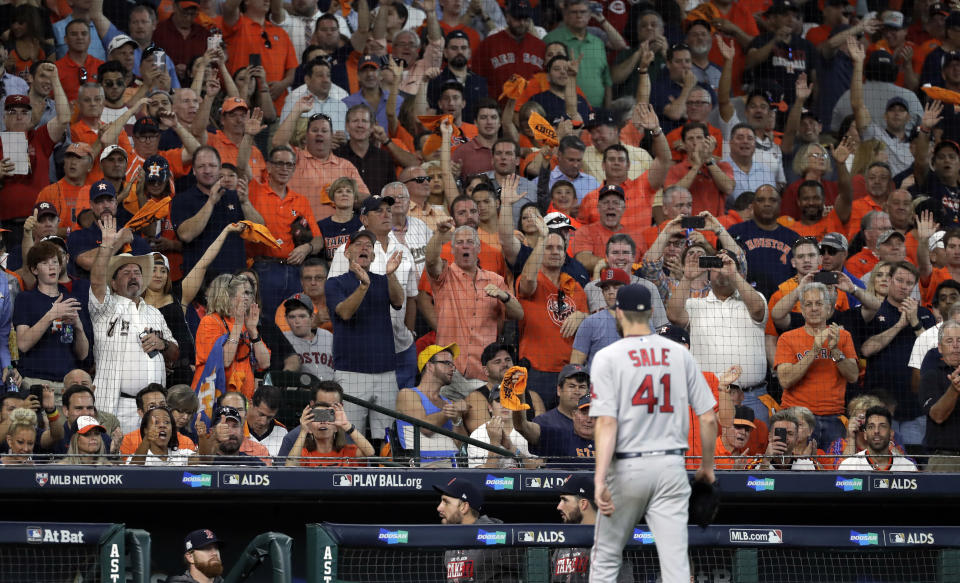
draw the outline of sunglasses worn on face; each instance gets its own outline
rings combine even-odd
[[[418,176],[409,179],[404,182],[406,183],[413,182],[417,182],[418,184],[422,184],[428,182],[431,178],[427,176]]]

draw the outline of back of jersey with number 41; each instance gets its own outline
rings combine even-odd
[[[711,410],[716,403],[703,375],[691,354],[684,346],[655,334],[623,338],[598,352],[591,365],[591,379],[594,387],[590,411],[591,416],[611,416],[618,420],[616,451],[630,453],[687,448],[688,444],[689,416],[688,405],[699,415]]]

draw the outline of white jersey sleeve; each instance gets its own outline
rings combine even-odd
[[[630,453],[686,448],[688,443],[689,416],[688,405],[700,414],[713,407],[715,403],[710,390],[692,355],[681,345],[665,338],[653,334],[625,338],[599,351],[592,364],[593,398],[591,404],[591,416],[610,416],[618,418],[618,430],[616,451]]]

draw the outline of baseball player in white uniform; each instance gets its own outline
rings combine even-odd
[[[598,512],[590,564],[590,582],[601,583],[616,581],[621,567],[623,549],[637,523],[644,515],[655,540],[663,583],[688,583],[691,577],[687,551],[687,526],[690,489],[683,458],[688,441],[688,405],[698,414],[703,443],[702,460],[695,479],[714,482],[714,452],[717,430],[713,396],[693,357],[685,347],[656,334],[649,326],[652,305],[650,292],[644,287],[633,284],[619,288],[615,316],[624,338],[598,351],[592,366],[593,396],[589,415],[596,418],[595,433],[596,462],[595,493]]]

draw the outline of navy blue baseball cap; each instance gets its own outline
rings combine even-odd
[[[689,345],[690,343],[689,335],[685,329],[681,327],[673,325],[664,325],[657,329],[657,334],[664,337],[679,343]]]
[[[373,195],[366,198],[361,204],[359,212],[360,215],[366,215],[368,212],[377,210],[384,204],[391,206],[395,203],[395,198],[388,196]]]
[[[91,203],[101,197],[108,196],[112,198],[116,198],[116,190],[112,183],[105,180],[101,180],[91,185],[89,193]]]
[[[445,484],[433,486],[434,490],[446,496],[467,502],[471,508],[478,511],[482,508],[484,501],[482,493],[471,483],[461,478],[454,478]]]
[[[645,287],[639,284],[629,284],[621,287],[617,293],[616,308],[626,311],[636,311],[640,312],[652,310],[652,299],[649,290]]]
[[[169,181],[170,175],[169,163],[164,157],[157,155],[149,156],[144,162],[143,167],[145,174],[145,178],[147,182],[159,182],[164,183]]]
[[[197,549],[201,549],[216,544],[220,542],[215,533],[208,529],[194,530],[186,536],[184,541],[185,547],[185,551],[191,551]]]
[[[592,476],[580,475],[571,475],[558,489],[559,493],[578,496],[593,501],[595,490],[594,483]]]
[[[578,400],[578,409],[582,409],[589,406],[592,400],[591,394],[589,392]]]
[[[589,381],[589,374],[587,370],[583,365],[577,364],[568,364],[563,367],[558,375],[557,384],[560,385],[568,378],[574,376],[581,375],[585,376]]]

